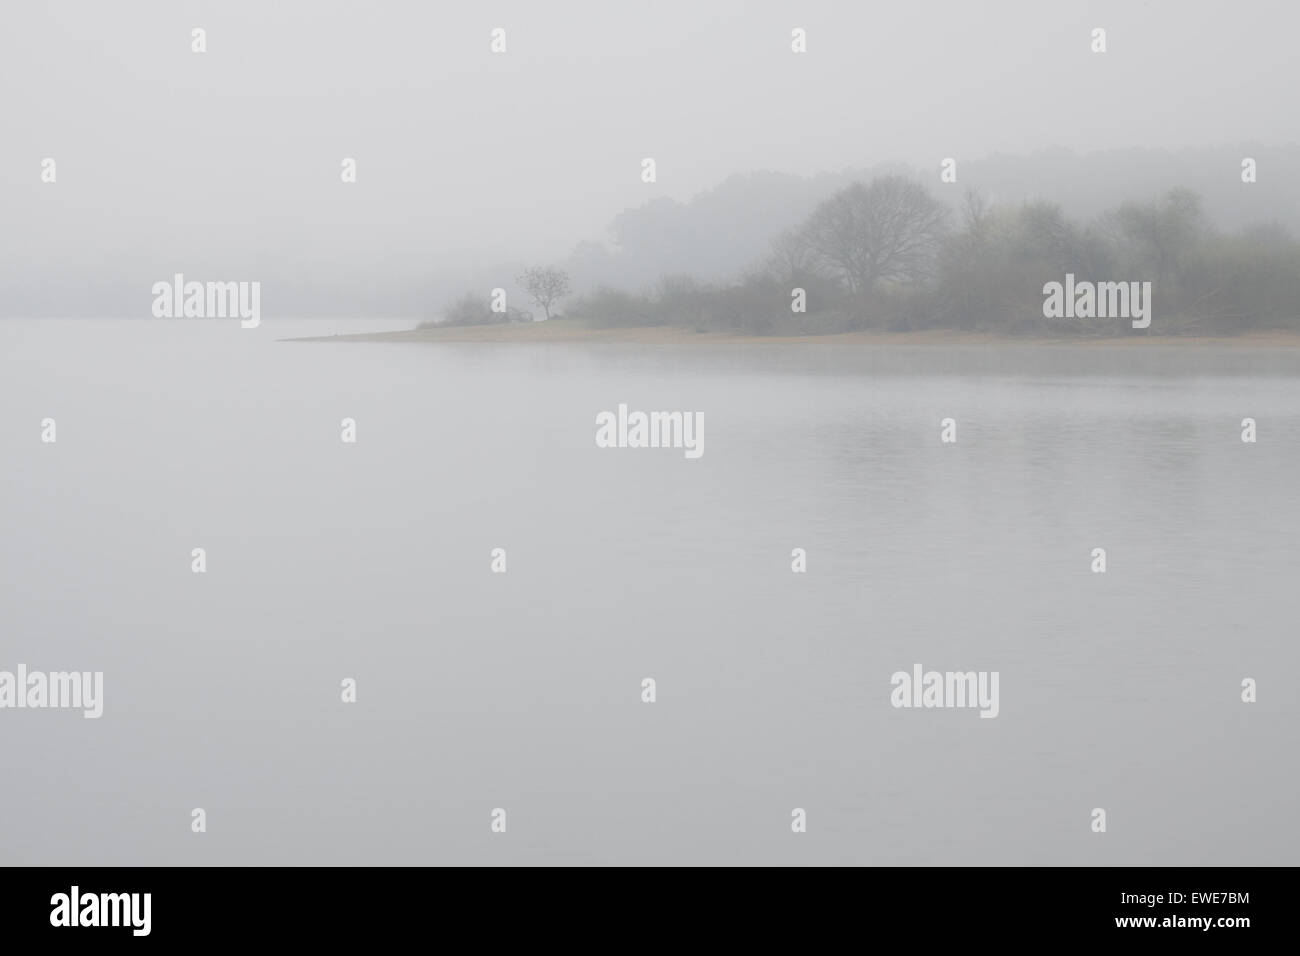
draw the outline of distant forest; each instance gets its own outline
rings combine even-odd
[[[797,334],[871,328],[898,330],[945,328],[1016,333],[1112,334],[1130,327],[1125,319],[1044,318],[1044,285],[1072,275],[1079,282],[1151,282],[1152,324],[1143,334],[1221,334],[1253,329],[1300,327],[1300,200],[1286,164],[1300,161],[1300,150],[1165,153],[1047,154],[1018,159],[999,158],[954,168],[956,183],[893,168],[807,179],[770,173],[735,178],[687,203],[657,199],[615,218],[608,244],[585,242],[554,268],[579,294],[548,308],[596,326],[669,325],[764,334]],[[463,325],[503,320],[489,311],[484,296],[473,292],[444,311],[444,320]]]
[[[1085,223],[1068,218],[1059,205],[1045,201],[993,206],[977,191],[966,192],[961,210],[955,214],[916,181],[894,175],[850,185],[818,205],[801,225],[777,236],[768,255],[734,282],[709,283],[685,273],[661,277],[649,291],[633,293],[604,285],[570,303],[565,312],[598,326],[661,324],[693,326],[701,330],[793,334],[875,328],[898,330],[942,328],[1021,333],[1112,334],[1129,329],[1128,318],[1044,317],[1045,286],[1072,276],[1077,283],[1150,282],[1150,334],[1215,334],[1267,328],[1300,328],[1300,244],[1282,224],[1266,223],[1224,232],[1209,222],[1197,193],[1178,188],[1152,199],[1127,201]]]

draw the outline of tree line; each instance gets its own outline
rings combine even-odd
[[[1129,328],[1124,318],[1055,320],[1044,316],[1044,286],[1072,274],[1078,282],[1152,282],[1152,334],[1217,334],[1269,328],[1300,328],[1300,243],[1280,224],[1262,224],[1233,231],[1219,230],[1207,219],[1199,195],[1182,187],[1150,199],[1128,201],[1086,222],[1069,218],[1058,204],[1043,201],[997,204],[970,190],[957,210],[937,200],[921,183],[898,174],[849,184],[816,206],[802,223],[774,238],[768,256],[731,282],[708,282],[686,274],[664,275],[649,289],[634,292],[601,286],[569,302],[565,314],[596,327],[667,325],[771,335],[845,331],[868,328],[903,331],[937,328],[1010,333],[1113,334]],[[569,278],[559,269],[529,270],[519,281],[550,317],[559,299],[569,296]],[[456,322],[485,322],[486,304],[476,296],[462,299]]]

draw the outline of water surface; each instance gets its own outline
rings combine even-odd
[[[335,323],[0,321],[0,669],[103,670],[106,712],[98,722],[67,711],[0,710],[0,862],[16,864],[562,863],[921,864],[1296,864],[1297,641],[1300,353],[1239,348],[442,345],[276,342],[281,337],[365,328]],[[937,670],[999,670],[1001,714],[891,708],[889,675],[918,663]],[[704,412],[705,454],[595,447],[595,414],[618,406]],[[1240,703],[1242,678],[1259,680],[1259,703]],[[1107,809],[1108,833],[1089,832],[1091,808]],[[1108,549],[1108,573],[1090,573],[1092,548]],[[957,419],[958,443],[939,443],[943,417]],[[807,549],[809,573],[790,573],[793,547]],[[358,703],[340,703],[342,678],[358,680]],[[1255,417],[1260,441],[1243,445],[1239,422]],[[57,419],[57,444],[40,443],[40,420]],[[808,811],[808,833],[789,832],[793,807]],[[190,573],[193,547],[207,549],[208,573]],[[488,571],[494,547],[507,549],[508,573]],[[357,420],[357,444],[340,442],[340,419]],[[190,832],[191,808],[207,810],[208,833]],[[494,807],[508,810],[507,834],[489,832]],[[657,680],[658,702],[640,703],[642,678]]]

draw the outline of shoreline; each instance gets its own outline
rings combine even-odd
[[[781,336],[723,332],[701,332],[682,326],[643,326],[623,328],[595,328],[560,319],[530,324],[508,324],[351,333],[281,339],[286,342],[370,342],[433,344],[625,344],[650,345],[793,345],[878,346],[918,345],[951,346],[979,346],[1002,345],[1087,347],[1110,346],[1201,346],[1272,348],[1300,348],[1300,330],[1262,330],[1223,335],[1181,335],[1033,336],[941,329],[900,332],[873,330]]]

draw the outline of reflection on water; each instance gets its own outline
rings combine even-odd
[[[323,326],[265,321],[259,331],[206,322],[0,322],[0,519],[7,532],[0,577],[0,668],[103,670],[106,713],[97,722],[59,711],[0,711],[0,773],[6,787],[0,859],[17,864],[274,863],[1295,863],[1297,704],[1287,681],[1300,662],[1294,635],[1300,429],[1300,356],[1291,351],[1200,347],[442,346],[276,343]],[[595,413],[617,406],[702,411],[708,422],[706,454],[594,447]],[[912,668],[1000,671],[1001,713],[891,709],[889,675]],[[1259,680],[1259,703],[1239,702],[1242,677]],[[790,834],[791,808],[807,809],[809,833]],[[1109,833],[1089,832],[1091,808],[1107,809]],[[490,833],[492,808],[508,809],[508,834]],[[207,548],[208,573],[190,573],[190,550]],[[508,550],[508,573],[489,573],[493,547]],[[58,420],[58,444],[39,443],[44,417]],[[342,678],[358,680],[358,703],[339,702]],[[190,833],[190,809],[202,806],[210,832]],[[1259,421],[1259,442],[1240,442],[1243,417]],[[641,678],[656,678],[658,702],[640,703]],[[943,417],[957,420],[957,444],[939,443]],[[342,418],[357,420],[357,444],[339,442]],[[790,573],[794,547],[807,549],[808,574]],[[1094,547],[1107,549],[1107,574],[1089,572]]]

